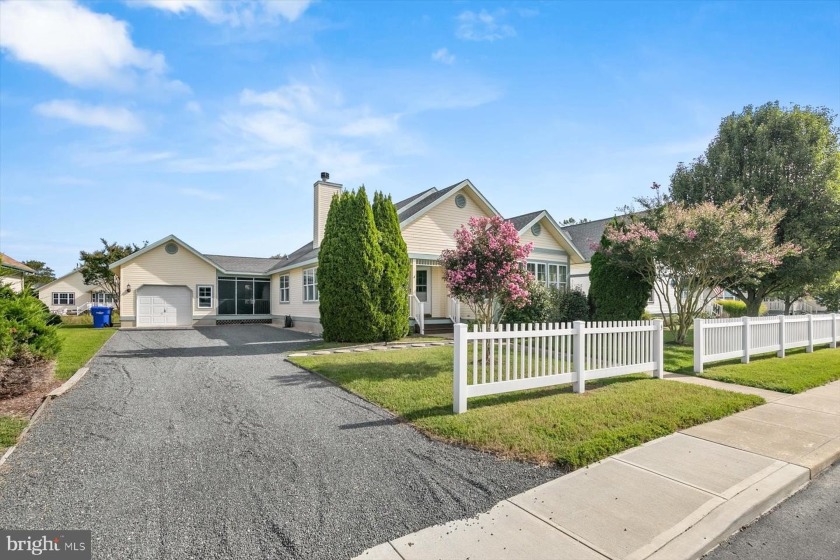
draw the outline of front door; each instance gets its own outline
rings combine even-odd
[[[431,300],[430,294],[429,271],[428,269],[419,269],[418,267],[416,274],[416,297],[422,302],[426,303],[426,313],[430,312],[428,304]]]

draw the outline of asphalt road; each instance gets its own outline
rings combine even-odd
[[[704,557],[704,560],[834,560],[840,557],[840,464],[835,464],[806,487],[753,524],[744,529]]]
[[[336,559],[352,557],[371,546],[433,524],[464,517],[489,509],[498,501],[561,475],[557,470],[534,467],[431,441],[407,426],[395,423],[385,412],[283,361],[281,353],[305,344],[306,335],[259,325],[164,331],[120,331],[112,337],[87,374],[72,391],[51,403],[9,461],[0,470],[0,527],[11,529],[91,529],[95,558],[166,559],[241,559],[264,558]]]

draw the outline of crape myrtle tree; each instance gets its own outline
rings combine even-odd
[[[775,232],[776,244],[794,243],[803,250],[784,258],[780,266],[764,275],[756,282],[734,282],[723,286],[747,304],[748,315],[757,316],[764,297],[773,296],[785,299],[787,313],[793,301],[805,294],[809,285],[818,285],[840,270],[840,149],[838,145],[838,129],[834,124],[835,115],[829,109],[797,106],[783,108],[776,102],[757,107],[747,106],[738,114],[734,113],[722,119],[717,134],[703,155],[687,165],[680,165],[671,179],[671,197],[676,201],[688,204],[707,202],[721,204],[739,198],[745,203],[767,200],[769,209],[785,211]]]
[[[718,205],[708,202],[691,206],[674,203],[666,204],[647,214],[640,220],[621,224],[613,223],[606,228],[604,236],[608,244],[600,249],[617,263],[645,277],[659,296],[662,314],[672,318],[668,323],[677,343],[684,343],[689,329],[707,304],[714,299],[718,286],[735,284],[746,285],[759,282],[763,276],[778,267],[784,258],[797,252],[797,248],[791,243],[777,244],[774,231],[784,213],[779,210],[771,211],[766,202],[746,203],[741,197]]]
[[[647,275],[633,268],[627,267],[604,250],[597,250],[591,258],[589,295],[592,318],[597,321],[640,320],[644,312],[653,287]],[[598,248],[608,248],[610,243],[603,235]],[[620,227],[620,222],[614,221],[615,227]]]
[[[333,199],[326,221],[324,235],[319,252],[317,269],[320,313],[324,340],[343,342],[370,342],[381,340],[383,329],[383,319],[380,304],[380,292],[384,266],[382,251],[371,205],[363,186],[356,191],[344,192]]]
[[[135,244],[121,245],[117,243],[111,243],[101,237],[102,248],[91,252],[81,251],[79,269],[85,284],[98,287],[111,296],[118,313],[120,309],[120,278],[108,266],[128,256],[141,248]],[[145,241],[143,246],[148,245]]]
[[[386,341],[398,340],[407,334],[409,325],[408,287],[409,283],[410,265],[406,244],[402,236],[396,209],[390,197],[378,192],[374,193],[373,211],[375,224],[379,234],[379,242],[383,260],[383,270],[380,285],[379,302],[382,315],[382,339]]]
[[[439,261],[444,270],[444,277],[450,295],[465,303],[473,312],[478,322],[488,327],[510,307],[520,308],[529,302],[528,282],[531,275],[527,271],[525,262],[532,249],[532,243],[522,245],[515,225],[499,217],[471,217],[467,226],[461,226],[454,235],[457,248],[443,251]]]

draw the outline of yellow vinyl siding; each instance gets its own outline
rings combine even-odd
[[[591,267],[590,263],[581,264],[581,265],[572,265],[571,270],[570,287],[573,288],[579,287],[587,294],[590,286],[589,273]],[[586,275],[575,278],[574,275],[579,275],[582,274]]]
[[[20,276],[0,276],[0,284],[10,286],[13,291],[17,293],[22,292],[23,288],[23,278]]]
[[[470,217],[491,215],[483,210],[481,206],[467,189],[463,189],[457,192],[463,194],[467,201],[464,208],[458,208],[455,203],[455,195],[450,195],[435,207],[407,226],[402,231],[403,237],[410,253],[428,254],[438,256],[442,250],[455,247],[454,232],[462,225],[466,225]]]
[[[553,226],[549,223],[547,219],[543,218],[538,222],[541,227],[541,232],[539,236],[534,236],[530,227],[520,235],[520,239],[523,244],[528,243],[533,243],[535,248],[558,250],[566,251],[566,247],[557,239]],[[555,256],[550,260],[565,260],[566,257],[559,258]]]
[[[271,279],[272,291],[272,314],[280,316],[290,315],[294,317],[305,317],[317,319],[320,317],[319,312],[319,302],[303,302],[303,270],[315,267],[317,265],[307,265],[302,267],[272,275]],[[290,297],[289,303],[279,303],[279,277],[283,275],[289,275]]]
[[[187,286],[192,292],[192,309],[193,317],[200,317],[216,315],[218,301],[216,268],[206,262],[178,243],[179,251],[174,256],[165,251],[166,243],[139,256],[121,266],[119,271],[121,286],[121,315],[128,317],[135,317],[135,304],[137,289],[145,285],[156,285]],[[213,306],[209,308],[197,309],[196,293],[196,285],[213,285]],[[132,289],[131,293],[126,293],[126,288],[129,283]]]
[[[82,275],[77,271],[52,283],[45,286],[39,290],[39,299],[51,308],[57,308],[74,309],[90,301],[90,292],[94,289],[98,289],[93,286],[85,285]],[[75,293],[75,305],[53,305],[52,300],[52,293]]]

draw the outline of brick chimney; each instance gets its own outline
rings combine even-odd
[[[313,232],[313,248],[319,248],[324,236],[324,231],[328,213],[332,200],[335,195],[341,195],[343,185],[329,182],[329,173],[322,171],[320,180],[314,183],[314,209]]]

